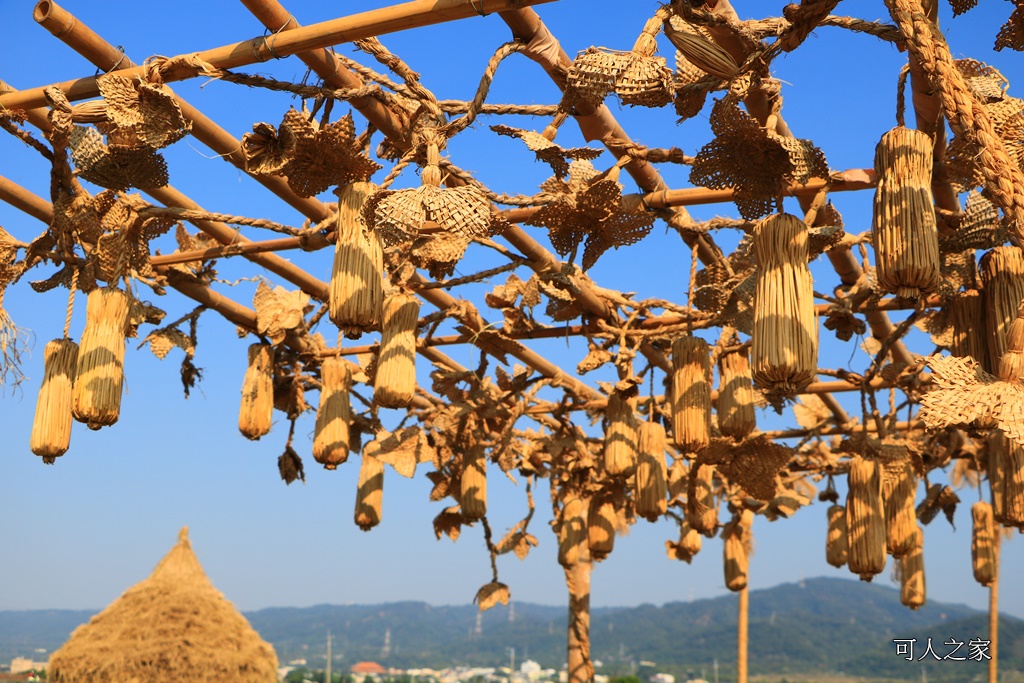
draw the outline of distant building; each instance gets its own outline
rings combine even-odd
[[[673,675],[665,673],[658,673],[651,675],[649,679],[650,683],[675,683],[675,678]]]
[[[539,674],[543,668],[536,661],[530,660],[526,660],[521,663],[520,672],[528,676]]]
[[[38,662],[25,658],[14,658],[11,663],[10,668],[10,672],[14,674],[33,671],[39,671],[46,668],[47,664],[46,662]]]
[[[387,670],[375,662],[359,662],[351,667],[350,672],[355,675],[360,675],[364,676],[369,675],[375,675],[386,674]]]

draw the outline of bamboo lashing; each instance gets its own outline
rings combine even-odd
[[[876,462],[856,455],[851,462],[848,477],[848,494],[846,508],[846,520],[849,543],[847,564],[851,572],[859,575],[862,580],[869,581],[884,569],[886,561],[886,539],[885,510],[882,492],[881,468]]]
[[[897,558],[902,557],[913,549],[914,531],[917,527],[916,509],[914,504],[917,480],[909,461],[898,461],[894,463],[887,463],[881,466],[883,471],[883,495],[885,502],[887,552]]]
[[[827,520],[826,561],[831,565],[838,568],[846,564],[848,555],[848,538],[845,506],[834,504],[827,509]]]
[[[997,529],[993,515],[992,506],[984,501],[979,501],[972,506],[972,540],[971,544],[973,576],[977,582],[983,586],[989,586],[994,580],[996,576],[996,537]]]
[[[406,408],[414,398],[416,387],[416,329],[419,313],[419,301],[411,294],[402,292],[388,296],[383,302],[382,335],[374,392],[375,403],[386,408]]]
[[[661,424],[647,421],[641,424],[638,431],[639,454],[635,477],[635,497],[634,502],[636,514],[652,522],[654,522],[667,511],[667,466],[665,458],[665,432]],[[593,553],[593,543],[591,547]]]
[[[926,600],[926,592],[923,547],[924,534],[920,526],[915,524],[914,530],[910,535],[911,539],[910,550],[900,559],[901,579],[901,603],[914,610],[924,605]]]
[[[329,314],[332,322],[344,332],[356,334],[375,328],[380,324],[383,305],[383,252],[376,232],[367,233],[360,213],[364,202],[378,189],[372,183],[358,182],[341,187],[338,192],[338,214],[334,260],[329,295]]]
[[[352,419],[349,393],[351,386],[351,367],[347,361],[339,357],[325,359],[321,367],[321,390],[320,401],[317,411],[312,451],[315,460],[324,465],[325,469],[333,470],[348,459],[350,447],[350,424]]]
[[[588,537],[589,549],[592,560],[596,562],[604,560],[613,551],[615,538],[617,519],[617,512],[613,503],[609,498],[596,496],[591,499],[590,508],[587,520],[588,526]]]
[[[987,333],[989,362],[993,364],[985,368],[994,373],[1000,360],[1007,349],[1006,329],[1017,316],[1018,307],[1024,298],[1024,253],[1017,246],[1001,246],[993,249],[983,255],[979,263],[985,303],[985,320]]]
[[[44,376],[38,396],[30,442],[30,450],[48,463],[52,463],[56,457],[63,455],[69,448],[72,424],[73,388],[79,351],[79,345],[71,339],[63,338],[48,342],[44,351]]]
[[[363,531],[369,531],[381,522],[382,514],[384,463],[367,451],[364,445],[361,461],[357,490],[354,517],[355,524]]]
[[[711,367],[710,348],[705,340],[685,334],[674,341],[672,347],[672,390],[671,399],[673,442],[684,452],[695,452],[709,443],[711,423]]]
[[[735,352],[722,354],[719,358],[719,389],[717,402],[718,426],[722,434],[740,440],[749,435],[756,427],[755,398],[749,360],[749,352],[746,346]]]
[[[83,422],[93,430],[116,423],[119,416],[124,377],[123,372],[126,332],[130,303],[128,296],[124,291],[108,286],[93,290],[87,298],[87,319],[78,354],[73,393],[73,413],[76,420]]]
[[[735,515],[732,521],[724,526],[722,534],[724,543],[724,568],[726,587],[733,592],[738,592],[747,587],[748,580],[749,558],[752,551],[752,526],[754,515],[752,511],[745,509]]]
[[[270,344],[261,342],[248,346],[248,366],[243,380],[241,404],[239,414],[239,430],[247,439],[256,440],[269,433],[272,423],[274,403],[273,386],[274,349]]]
[[[569,569],[586,557],[588,540],[587,505],[582,498],[577,495],[570,495],[563,504],[557,530],[558,540],[558,563]]]
[[[468,521],[472,521],[482,518],[487,512],[487,475],[486,471],[487,457],[487,448],[481,444],[474,444],[467,449],[463,456],[463,466],[461,474],[461,483],[460,508],[462,516]]]
[[[637,423],[630,400],[624,397],[619,392],[614,392],[609,396],[606,411],[606,422],[604,444],[604,457],[605,471],[612,476],[627,476],[635,471],[637,460]]]

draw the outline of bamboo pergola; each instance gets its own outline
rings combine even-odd
[[[18,90],[0,80],[0,124],[51,165],[49,199],[0,176],[0,199],[43,224],[42,236],[18,223],[0,230],[0,298],[31,272],[36,290],[70,290],[63,340],[49,353],[31,449],[50,464],[67,450],[72,416],[96,429],[117,422],[126,334],[138,335],[160,359],[179,349],[186,393],[196,383],[197,319],[212,310],[252,337],[238,427],[250,439],[267,436],[275,409],[291,424],[278,466],[286,483],[304,476],[295,421],[316,411],[313,456],[331,471],[357,453],[361,464],[355,523],[365,530],[379,524],[385,464],[409,477],[419,463],[433,465],[431,500],[454,499],[433,523],[439,536],[482,525],[494,577],[476,596],[482,610],[509,599],[495,558],[511,551],[523,558],[532,547],[533,485],[546,478],[569,595],[569,681],[590,681],[589,608],[590,569],[612,551],[615,534],[643,517],[677,521],[680,541],[667,543],[669,556],[689,562],[704,536],[725,538],[727,586],[740,594],[739,676],[747,678],[747,563],[753,514],[776,522],[815,499],[838,501],[833,479],[851,476],[844,531],[851,571],[870,581],[891,554],[903,571],[905,604],[924,601],[919,527],[958,502],[951,487],[929,481],[930,471],[951,469],[951,479],[989,478],[997,523],[1024,526],[1024,433],[1018,408],[1024,407],[1024,255],[1017,246],[1024,237],[1024,101],[1011,97],[1005,77],[979,60],[955,60],[940,30],[936,0],[886,0],[891,25],[832,14],[839,0],[804,0],[764,19],[742,20],[727,0],[678,0],[656,7],[630,51],[591,47],[571,59],[533,8],[554,0],[417,0],[304,26],[278,0],[241,0],[267,32],[252,39],[139,64],[55,2],[37,2],[33,19],[97,68],[96,75]],[[851,30],[906,51],[894,127],[856,169],[830,170],[822,150],[789,129],[773,65],[822,27]],[[389,33],[479,17],[507,24],[513,38],[495,49],[471,101],[438,99],[444,75],[425,74],[383,45]],[[160,150],[189,134],[287,204],[294,224],[209,211],[172,186]],[[587,273],[596,263],[624,257],[659,221],[680,237],[691,260],[664,277],[686,292],[686,304],[603,287]],[[537,193],[499,194],[461,166],[447,144],[461,134],[494,143],[486,118],[501,120],[492,132],[518,139],[554,172]],[[242,135],[227,131],[173,91],[173,82],[203,78],[302,99],[277,126],[259,122]],[[488,103],[500,63],[516,54],[535,63],[562,95],[555,105]],[[530,513],[501,539],[493,537],[486,506],[487,471],[496,469],[525,481]],[[607,104],[615,100],[680,118],[680,138],[662,149],[633,142]],[[851,231],[829,198],[843,192],[874,193],[874,224]],[[251,308],[217,278],[216,262],[243,261],[261,278]],[[19,330],[0,306],[0,380],[18,382]],[[293,83],[239,70],[269,61],[299,59],[317,81]],[[819,339],[831,334],[848,343],[866,334],[866,368],[819,353]],[[144,290],[192,299],[191,309],[167,325],[163,312],[141,301]],[[540,353],[544,339],[571,339],[580,362],[575,369]],[[769,406],[796,417],[793,429],[759,429],[754,409]],[[1024,49],[1020,7],[997,37],[997,48]],[[77,292],[88,297],[88,324],[78,346],[68,330]],[[594,147],[566,148],[555,142],[571,118]],[[696,220],[689,208],[732,204],[739,217]],[[313,273],[305,254],[334,249],[333,271]],[[690,187],[670,187],[658,168],[690,167]],[[699,150],[685,135],[710,116],[713,138]],[[807,264],[824,255],[835,282],[819,286]],[[471,369],[442,351],[445,346],[478,351],[479,366]],[[541,132],[511,126],[519,116],[541,117]],[[930,333],[936,349],[911,349],[919,329]],[[357,61],[333,49],[348,42],[362,53]],[[497,267],[477,267],[480,252],[501,260]],[[904,89],[909,89],[913,116],[907,127]],[[974,3],[951,2],[958,14]],[[337,117],[340,102],[355,114]]]

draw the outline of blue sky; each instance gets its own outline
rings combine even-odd
[[[358,458],[334,472],[323,471],[309,455],[313,416],[300,420],[296,448],[306,461],[307,482],[285,487],[274,466],[288,433],[285,419],[257,444],[247,441],[237,431],[237,409],[248,341],[236,338],[233,326],[209,312],[201,320],[196,361],[205,379],[188,401],[180,393],[177,350],[163,363],[130,341],[126,364],[127,391],[118,425],[93,433],[76,423],[70,452],[47,468],[27,449],[45,342],[61,335],[66,291],[34,294],[26,284],[52,272],[39,268],[6,295],[5,306],[16,321],[34,333],[34,349],[24,369],[30,380],[0,400],[0,609],[101,607],[144,576],[174,542],[178,527],[189,524],[195,548],[215,584],[244,610],[270,606],[422,600],[437,604],[466,603],[490,575],[480,528],[466,529],[457,543],[434,540],[431,521],[443,504],[428,502],[429,485],[422,467],[413,481],[386,472],[383,524],[366,534],[352,524]],[[818,30],[799,50],[775,61],[775,75],[784,81],[784,115],[797,136],[815,140],[834,169],[870,167],[878,137],[894,125],[895,81],[906,55],[877,39],[826,28]],[[191,52],[257,36],[263,29],[240,3],[219,2],[133,3],[130,12],[83,0],[67,0],[63,6],[134,59]],[[663,542],[676,536],[674,524],[639,522],[593,575],[593,605],[656,603],[725,594],[720,540],[710,541],[690,566],[666,559]],[[510,37],[506,24],[494,15],[382,37],[383,42],[419,72],[438,98],[469,99],[493,50]],[[208,209],[301,225],[303,217],[195,140],[189,137],[166,150],[172,184]],[[750,582],[754,589],[818,575],[852,576],[824,562],[825,506],[816,504],[777,524],[757,519]],[[96,69],[32,22],[30,2],[0,1],[0,78],[20,89],[93,74]],[[659,223],[641,244],[607,254],[589,273],[601,286],[683,301],[691,256],[679,237]],[[520,143],[491,133],[487,125],[500,122],[541,131],[546,119],[484,117],[453,141],[446,153],[497,192],[530,194],[549,174]],[[628,51],[656,3],[565,0],[536,7],[570,56],[594,44]],[[925,529],[929,597],[984,608],[988,594],[970,578],[970,506],[978,494],[964,490],[955,533],[941,518]],[[236,85],[195,80],[172,87],[238,138],[260,120],[276,124],[293,101],[287,94],[251,91]],[[555,560],[546,485],[541,483],[534,531],[541,543],[525,562],[504,555],[498,566],[516,601],[564,603],[564,577]],[[1019,53],[992,53],[995,34],[1011,9],[1009,3],[988,3],[955,20],[943,2],[942,23],[954,52],[996,65],[1014,85],[1023,75]],[[678,146],[692,155],[709,139],[708,108],[678,127],[673,110],[628,109],[608,102],[634,140],[655,147]],[[520,55],[501,64],[489,101],[554,104],[560,94],[538,67]],[[48,197],[47,167],[37,155],[7,135],[0,138],[0,174]],[[514,524],[526,510],[523,488],[495,475],[489,485],[492,525],[500,531]],[[820,366],[865,369],[867,356],[823,332]],[[835,195],[850,233],[870,228],[870,192]],[[566,367],[574,367],[587,351],[579,341],[545,340],[531,346]],[[0,204],[0,225],[24,241],[40,233],[40,223]],[[304,25],[331,18],[341,4],[291,1],[287,6]],[[294,58],[244,69],[290,80],[301,80],[305,66]],[[846,0],[838,11],[870,20],[888,16],[882,0]],[[329,278],[331,251],[284,255],[324,279]],[[145,295],[174,319],[192,309],[192,302],[172,293],[163,298]],[[220,277],[228,281],[257,274],[253,265],[238,259],[219,262]],[[499,263],[491,254],[473,247],[459,270],[463,275]],[[1024,543],[1016,539],[1005,545],[1003,570],[1010,576],[1024,561]],[[1004,610],[1024,618],[1024,595],[1007,583],[1001,593]],[[819,292],[837,282],[826,260],[812,266]],[[673,188],[688,187],[688,168],[665,166],[662,174]],[[250,306],[254,283],[217,289]],[[742,18],[762,17],[766,3],[736,0]],[[732,204],[695,208],[697,218],[737,214]],[[557,137],[562,145],[586,144],[570,120]],[[790,426],[793,417],[759,414],[761,428]],[[476,365],[476,352],[449,347],[446,351],[463,363]],[[84,323],[84,299],[79,299],[71,331],[77,339]],[[344,2],[349,13],[384,6],[387,2]],[[921,354],[932,350],[925,336],[913,332],[909,343]],[[489,286],[475,286],[456,293],[479,302]],[[417,185],[419,178],[410,168],[396,186]],[[736,245],[736,234],[715,235],[726,250]],[[852,414],[860,413],[851,395],[840,399]],[[660,38],[661,53],[672,63],[672,48]],[[874,581],[890,584],[889,569]],[[627,193],[636,185],[623,173]],[[546,244],[543,230],[528,229]],[[611,165],[606,153],[594,165]]]

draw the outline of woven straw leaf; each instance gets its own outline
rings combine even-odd
[[[794,488],[788,488],[779,493],[769,503],[762,513],[769,521],[776,521],[779,517],[786,518],[790,518],[801,507],[808,505],[812,502],[812,498],[805,494],[805,493]]]
[[[433,487],[430,493],[429,498],[431,502],[437,502],[447,497],[451,484],[451,480],[449,476],[443,472],[434,471],[427,473],[427,477],[432,481]]]
[[[305,484],[305,478],[303,464],[301,459],[289,444],[278,460],[278,466],[280,475],[282,479],[288,485],[297,480],[301,480]]]
[[[713,438],[709,443],[698,455],[698,463],[717,465],[718,472],[731,482],[743,489],[748,495],[759,500],[769,501],[776,497],[778,473],[789,461],[795,453],[791,448],[771,441],[763,435],[758,435],[737,445],[733,439],[723,438]]]
[[[488,306],[499,310],[515,306],[519,296],[523,293],[525,284],[518,276],[513,273],[509,277],[504,285],[498,285],[492,291],[485,295],[485,301]]]
[[[580,103],[596,107],[601,104],[606,96],[613,91],[618,78],[629,65],[629,53],[615,53],[591,47],[579,53],[568,70],[566,78],[566,86],[561,106],[567,110]]]
[[[108,142],[112,148],[120,147],[133,149],[144,146],[153,149],[163,148],[183,138],[191,130],[191,122],[185,119],[173,94],[165,87],[136,81],[111,73],[97,78],[97,85],[106,103]]]
[[[809,394],[801,397],[793,406],[795,416],[798,424],[805,429],[812,429],[818,427],[824,422],[828,421],[832,416],[831,412],[821,399],[817,395]]]
[[[136,149],[113,149],[104,144],[100,135],[95,129],[89,127],[75,126],[71,133],[70,140],[73,161],[80,171],[83,178],[100,186],[114,190],[126,190],[134,186],[145,191],[165,186],[169,181],[166,163],[163,157],[148,146]]]
[[[507,606],[510,595],[508,586],[499,582],[492,582],[481,587],[474,598],[474,602],[478,605],[480,611],[484,611],[499,603]]]
[[[142,344],[148,344],[151,351],[158,359],[163,360],[172,349],[176,347],[181,348],[189,358],[194,355],[195,348],[188,336],[176,328],[170,327],[153,330],[145,339]]]
[[[997,36],[995,47],[996,50],[1001,50],[1008,47],[1016,51],[1024,51],[1024,5],[1018,3],[1006,23],[1001,28]]]
[[[405,477],[410,478],[414,477],[416,464],[426,462],[433,462],[436,457],[434,450],[429,444],[421,430],[416,427],[407,427],[396,433],[384,431],[378,432],[373,442],[366,446],[367,452],[373,455],[383,463],[391,465],[397,473]]]
[[[64,266],[49,277],[43,280],[33,281],[29,284],[35,292],[40,293],[49,291],[59,286],[70,287],[73,271],[69,266]],[[2,268],[2,262],[0,262],[0,289],[10,283],[3,278],[6,271]]]
[[[283,169],[294,151],[296,143],[296,139],[290,127],[282,127],[280,132],[270,124],[261,122],[253,125],[253,132],[244,134],[242,138],[242,148],[246,157],[246,170],[251,173],[258,174],[277,174]]]
[[[629,55],[625,70],[616,80],[614,88],[622,103],[630,106],[661,107],[672,101],[673,93],[673,72],[667,67],[665,58],[644,55],[634,52]]]
[[[330,187],[368,180],[381,167],[370,159],[358,145],[354,122],[350,114],[320,128],[304,114],[292,109],[283,118],[281,130],[288,128],[296,141],[289,159],[279,173],[287,177],[289,185],[299,196],[308,197],[318,194]]]
[[[491,130],[501,135],[519,138],[524,142],[529,150],[535,152],[537,160],[549,164],[556,177],[560,178],[566,175],[569,169],[569,160],[588,160],[597,158],[602,154],[603,150],[586,147],[564,149],[537,132],[519,129],[504,125],[491,126]]]
[[[461,527],[464,521],[458,506],[453,506],[445,509],[434,518],[433,523],[436,538],[440,539],[443,535],[447,535],[453,542],[459,538],[461,531]]]
[[[939,511],[943,512],[951,526],[955,527],[954,522],[955,509],[960,500],[951,487],[940,484],[932,484],[928,489],[925,499],[917,506],[916,514],[921,523],[926,525],[933,521]]]
[[[865,334],[867,330],[866,322],[855,315],[848,305],[834,304],[827,309],[826,318],[823,324],[826,329],[834,331],[838,339],[842,341],[848,341],[855,335],[859,336]]]
[[[978,0],[949,0],[951,7],[953,8],[954,16],[960,15],[973,8],[977,5]]]
[[[298,329],[304,326],[304,316],[309,310],[309,295],[299,290],[290,292],[281,286],[272,289],[261,279],[253,300],[257,315],[257,330],[259,334],[267,336],[274,345],[283,342],[288,331]]]
[[[129,309],[128,318],[126,324],[126,337],[133,338],[137,336],[137,328],[143,324],[159,325],[166,316],[166,312],[159,308],[147,302],[138,299],[132,298]]]
[[[591,349],[587,355],[577,366],[577,373],[582,375],[594,370],[613,360],[616,356],[606,349],[596,347]]]
[[[617,249],[622,246],[628,246],[638,242],[649,234],[655,219],[654,214],[644,211],[632,213],[619,212],[596,224],[587,238],[582,263],[584,272],[593,266],[604,252],[611,248]]]

